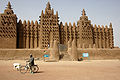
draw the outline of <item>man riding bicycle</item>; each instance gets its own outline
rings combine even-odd
[[[29,62],[30,70],[31,74],[32,72],[33,74],[32,67],[34,67],[34,59],[31,53],[30,55],[30,59],[26,62]]]
[[[37,72],[39,69],[38,65],[35,65],[34,63],[34,59],[32,55],[33,54],[30,54],[30,58],[27,62],[26,60],[26,65],[24,65],[20,66],[20,72],[24,74],[25,73],[26,73],[29,69],[31,74],[32,72],[32,74]],[[29,65],[28,63],[29,61]]]

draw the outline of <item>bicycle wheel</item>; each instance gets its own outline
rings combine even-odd
[[[25,66],[21,66],[20,68],[20,72],[23,74],[25,74],[27,72],[28,68]]]
[[[39,69],[40,68],[36,65],[35,64],[32,68],[32,72],[37,73]]]

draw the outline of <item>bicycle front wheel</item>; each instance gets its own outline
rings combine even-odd
[[[20,68],[20,72],[23,74],[25,74],[27,72],[28,68],[25,66],[21,66]]]
[[[36,65],[35,64],[32,68],[32,72],[37,73],[39,69],[40,68]]]

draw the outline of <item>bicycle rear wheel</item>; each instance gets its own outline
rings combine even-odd
[[[25,66],[21,66],[20,68],[20,72],[23,74],[25,74],[27,72],[28,68]]]
[[[35,64],[32,68],[32,72],[37,73],[39,69],[40,68],[36,65]]]

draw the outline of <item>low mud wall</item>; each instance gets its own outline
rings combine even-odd
[[[0,49],[0,60],[7,59],[7,60],[22,59],[28,59],[30,54],[34,54],[32,55],[36,58],[34,59],[42,60],[43,59],[43,55],[46,54],[47,54],[51,51],[50,50],[40,49]],[[79,58],[80,57],[82,57],[82,53],[89,53],[89,57],[90,55],[89,59],[91,60],[98,59],[96,60],[105,59],[120,59],[120,49],[119,48],[117,49],[78,49]]]
[[[78,49],[78,53],[80,58],[82,55],[82,53],[89,53],[89,58],[93,60],[96,59],[120,59],[120,48],[116,49]]]
[[[30,54],[32,54],[35,58],[36,59],[42,59],[43,54],[45,54],[49,53],[49,50],[41,49],[0,49],[0,60],[7,59],[7,60],[20,59],[28,59]]]

